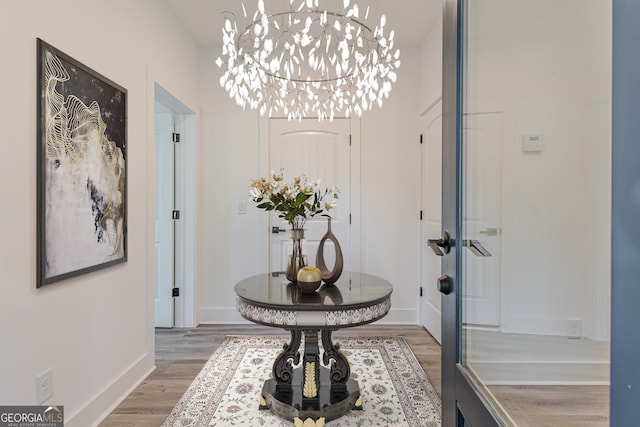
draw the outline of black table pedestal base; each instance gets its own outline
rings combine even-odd
[[[271,378],[265,381],[259,398],[261,410],[268,409],[279,417],[293,422],[295,427],[322,427],[325,423],[339,418],[352,410],[362,409],[362,394],[358,382],[351,378],[351,369],[347,356],[332,339],[332,332],[342,329],[372,323],[387,315],[391,307],[390,298],[393,288],[389,282],[377,277],[357,272],[343,272],[340,280],[332,284],[324,284],[317,293],[311,295],[303,294],[296,284],[288,283],[275,272],[256,275],[238,282],[234,288],[237,296],[236,306],[240,314],[246,319],[259,324],[281,328],[291,333],[291,339],[276,357],[272,367]],[[286,286],[286,292],[265,292],[265,288],[276,289],[280,286]]]
[[[303,386],[304,373],[303,368],[297,368],[293,370],[293,381],[289,384],[278,384],[273,378],[265,381],[262,391],[260,409],[269,409],[278,416],[294,422],[296,418],[303,422],[310,418],[315,421],[324,418],[324,422],[328,422],[344,415],[351,410],[362,410],[361,392],[357,381],[351,379],[343,383],[330,383],[330,370],[324,367],[320,367],[319,372],[320,381],[317,397],[313,398],[304,397]]]

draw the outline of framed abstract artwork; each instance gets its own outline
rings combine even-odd
[[[37,43],[37,157],[37,287],[104,268],[127,260],[127,90],[38,38]]]

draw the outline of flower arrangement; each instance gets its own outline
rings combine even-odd
[[[336,207],[336,200],[340,192],[334,187],[326,188],[322,191],[320,187],[321,180],[311,181],[304,175],[298,176],[290,183],[284,181],[284,174],[281,169],[280,173],[271,172],[271,181],[263,178],[252,181],[250,187],[251,200],[257,203],[257,208],[278,212],[278,216],[288,222],[293,229],[302,229],[307,220],[318,215],[328,216],[327,212]]]

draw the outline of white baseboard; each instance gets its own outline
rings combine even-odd
[[[608,385],[610,364],[606,362],[536,361],[492,361],[470,362],[472,369],[486,385]]]
[[[405,324],[418,325],[418,313],[416,309],[402,308],[394,308],[392,307],[387,315],[383,318],[376,322],[380,324]]]
[[[239,313],[235,307],[205,307],[199,309],[199,324],[247,324],[251,323],[243,318]]]
[[[249,324],[250,322],[242,318],[235,307],[207,307],[199,309],[199,324]],[[417,324],[417,309],[397,309],[392,307],[389,313],[383,318],[375,323],[384,324]]]
[[[498,330],[467,328],[465,351],[469,366],[486,384],[497,385],[602,385],[609,383],[609,344],[585,339],[569,339],[561,336],[506,333]]]
[[[74,413],[70,415],[65,414],[65,427],[76,427],[97,426],[143,381],[151,374],[155,368],[153,354],[147,353],[143,355],[109,385],[95,396],[89,399],[87,403]]]

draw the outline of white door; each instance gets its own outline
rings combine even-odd
[[[440,101],[422,116],[422,124],[421,207],[422,210],[420,256],[422,293],[421,302],[421,323],[439,343],[441,339],[441,295],[436,286],[437,279],[441,274],[440,258],[435,255],[428,246],[427,240],[442,233],[441,229],[442,197],[441,190],[442,172],[442,106]]]
[[[351,190],[350,174],[351,156],[350,143],[351,119],[337,119],[320,122],[316,119],[304,119],[299,122],[273,118],[269,120],[269,169],[277,172],[284,168],[286,181],[291,181],[295,176],[305,175],[312,180],[321,179],[321,188],[336,186],[340,192],[336,208],[330,212],[332,219],[332,230],[342,249],[344,260],[344,270],[352,270],[351,253],[352,246],[350,224]],[[287,258],[289,238],[289,227],[286,221],[282,220],[273,212],[270,216],[270,263],[271,271],[285,271]],[[308,257],[306,265],[315,265],[316,252],[320,240],[327,230],[327,219],[323,217],[316,217],[305,224]],[[330,269],[333,265],[334,257],[333,245],[328,243],[325,247],[325,258]],[[274,229],[283,231],[274,233]]]
[[[174,276],[173,263],[174,249],[173,232],[174,222],[172,218],[172,214],[174,203],[174,145],[172,141],[173,125],[173,114],[167,111],[160,105],[156,103],[155,126],[156,180],[155,233],[156,278],[155,295],[155,327],[174,327],[174,301],[172,295],[173,282]]]
[[[466,142],[464,156],[466,176],[464,184],[467,189],[465,195],[464,240],[476,240],[491,256],[479,256],[467,246],[463,250],[462,256],[463,268],[466,273],[465,277],[474,279],[464,283],[463,303],[465,304],[463,323],[467,325],[500,326],[500,261],[501,217],[501,159],[503,118],[501,113],[476,113],[464,115],[463,136]]]
[[[479,256],[467,247],[463,248],[465,268],[477,279],[465,286],[463,297],[465,308],[465,325],[499,326],[500,318],[500,249],[501,215],[500,182],[502,135],[502,115],[498,113],[465,115],[465,137],[467,141],[465,156],[467,175],[465,184],[470,190],[466,193],[467,215],[465,219],[466,230],[465,239],[478,241],[492,256],[487,257]],[[441,103],[438,103],[423,116],[422,180],[421,267],[422,296],[421,301],[421,323],[440,343],[441,335],[441,296],[436,287],[436,281],[441,273],[440,258],[434,255],[427,243],[427,239],[442,235],[441,224],[442,199],[441,190],[442,122]]]

